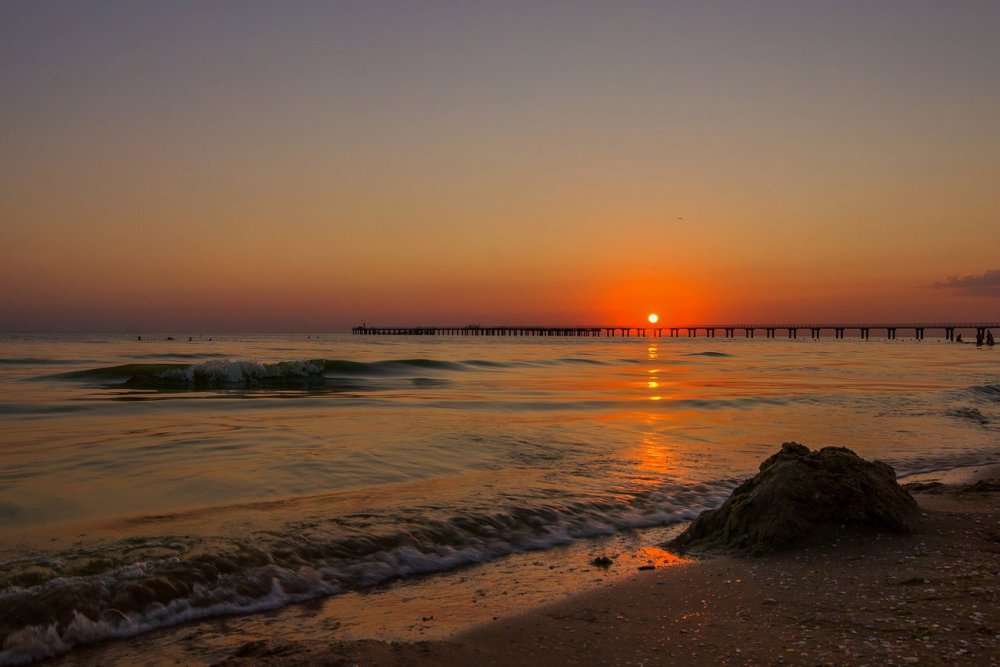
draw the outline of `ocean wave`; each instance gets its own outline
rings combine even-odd
[[[977,409],[968,407],[963,407],[949,410],[945,413],[950,416],[971,421],[983,425],[989,424],[990,420]]]
[[[268,364],[251,361],[212,360],[181,368],[168,369],[152,376],[134,376],[126,383],[131,386],[137,386],[141,381],[148,381],[155,386],[172,385],[191,386],[199,388],[258,386],[311,383],[322,384],[324,379],[322,374],[325,366],[325,361],[291,361]]]
[[[69,372],[55,376],[61,379],[96,382],[105,386],[139,389],[193,389],[260,388],[325,388],[331,377],[343,376],[362,378],[399,377],[429,370],[461,370],[461,364],[422,359],[367,362],[322,359],[268,363],[246,360],[212,359],[194,364],[170,363],[146,364],[131,364]]]
[[[327,360],[323,362],[325,371],[332,374],[375,376],[396,376],[420,370],[462,371],[468,370],[466,363],[429,359],[418,358],[416,359],[390,360],[367,362],[347,360]]]
[[[439,387],[446,386],[451,384],[449,380],[439,378],[415,377],[410,379],[411,384],[418,387]]]
[[[1000,449],[983,449],[963,452],[955,452],[933,456],[916,456],[901,460],[890,458],[882,459],[895,469],[898,480],[919,474],[947,471],[956,469],[1000,464]]]
[[[697,352],[685,354],[684,356],[699,356],[719,358],[732,357],[733,355],[727,353],[712,351],[705,351],[701,352]]]
[[[188,368],[189,364],[172,363],[148,364],[136,363],[66,372],[53,376],[58,379],[111,382],[112,381],[123,381],[135,376],[154,376],[167,371]]]
[[[79,645],[110,638],[130,636],[194,619],[274,609],[291,603],[374,586],[393,579],[438,572],[487,561],[516,552],[544,549],[589,537],[688,520],[721,503],[738,480],[642,493],[625,502],[610,500],[549,502],[538,506],[514,506],[437,518],[419,515],[388,517],[371,527],[371,514],[353,528],[339,519],[335,534],[325,534],[323,526],[300,526],[241,540],[182,537],[136,538],[95,551],[70,551],[43,558],[24,558],[0,564],[0,665],[18,664],[59,654]]]
[[[974,386],[969,388],[969,391],[977,397],[987,399],[987,400],[1000,402],[1000,384],[988,384],[986,385]]]
[[[0,415],[45,415],[66,414],[87,411],[88,406],[76,404],[66,404],[10,403],[0,403]]]
[[[28,357],[22,357],[20,358],[0,358],[0,365],[64,365],[70,363],[69,360]]]
[[[499,361],[486,359],[456,361],[422,358],[363,361],[344,359],[319,359],[265,363],[249,360],[234,360],[226,358],[212,358],[196,363],[180,363],[164,361],[159,363],[134,363],[72,371],[48,377],[58,379],[90,382],[112,387],[117,386],[141,389],[219,388],[290,387],[320,388],[326,386],[329,379],[342,378],[362,378],[376,380],[381,378],[422,377],[426,372],[463,373],[481,369],[498,369],[559,365],[605,365],[606,361],[581,357],[565,357],[556,359]],[[197,355],[175,354],[155,357],[182,359],[212,357],[217,355]]]
[[[465,365],[474,367],[493,368],[507,368],[525,365],[528,364],[519,364],[515,362],[504,362],[488,360],[467,360],[462,362]]]

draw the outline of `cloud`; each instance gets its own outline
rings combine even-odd
[[[1000,297],[1000,269],[986,271],[979,275],[949,276],[945,281],[938,281],[933,284],[934,288],[953,290],[960,294],[971,296],[977,296]]]

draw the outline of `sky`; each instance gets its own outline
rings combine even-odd
[[[1000,317],[1000,2],[926,1],[498,1],[204,2],[5,0],[0,12],[0,331],[346,331],[353,325],[638,324],[657,311],[663,325],[745,322],[966,321]]]

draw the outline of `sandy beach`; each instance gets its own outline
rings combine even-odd
[[[757,559],[711,558],[676,567],[642,572],[618,585],[586,593],[571,600],[467,631],[448,641],[409,643],[360,642],[312,646],[283,646],[281,641],[244,646],[224,664],[271,664],[486,665],[758,665],[769,664],[826,665],[930,664],[992,665],[1000,663],[1000,493],[950,490],[915,494],[923,512],[918,533],[906,536],[849,537],[832,545]]]
[[[918,529],[910,535],[848,535],[829,544],[758,558],[720,556],[674,562],[648,570],[637,559],[617,558],[611,569],[628,569],[617,581],[529,611],[462,629],[460,622],[428,634],[429,640],[414,639],[412,628],[405,640],[373,639],[342,640],[333,626],[328,637],[301,636],[273,630],[272,635],[229,633],[233,622],[189,625],[158,633],[133,644],[108,643],[56,660],[62,664],[146,664],[297,665],[735,665],[991,665],[1000,663],[1000,490],[980,480],[998,476],[996,468],[963,471],[962,475],[928,476],[915,494],[921,510]],[[431,604],[422,620],[428,629],[436,624]],[[218,651],[204,652],[204,644],[215,642]],[[401,606],[400,615],[419,612]],[[946,484],[926,483],[927,479],[942,479]]]
[[[1000,657],[1000,522],[997,493],[919,496],[924,515],[920,532],[912,536],[846,540],[829,546],[760,559],[715,558],[660,572],[641,573],[622,585],[460,636],[455,643],[430,645],[402,655],[418,664],[602,664],[613,665],[668,664],[802,664],[806,665],[875,664],[995,664]]]

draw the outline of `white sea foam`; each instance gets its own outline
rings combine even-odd
[[[484,562],[518,552],[547,549],[589,537],[612,534],[618,530],[674,523],[722,502],[730,483],[707,489],[697,507],[673,508],[574,504],[568,507],[517,508],[506,512],[465,517],[460,526],[453,521],[432,521],[380,537],[371,535],[344,545],[315,543],[290,534],[275,536],[275,547],[233,545],[214,556],[202,553],[189,562],[177,557],[131,563],[97,575],[56,578],[32,587],[10,587],[0,595],[0,605],[32,604],[64,619],[18,628],[8,634],[0,651],[0,665],[14,665],[57,655],[79,645],[107,639],[133,636],[161,627],[209,617],[263,611],[348,590],[368,588],[396,578],[435,573]],[[147,589],[160,583],[182,592],[177,598],[143,603],[130,610],[123,601],[112,607],[112,592],[127,590],[130,581]],[[87,614],[80,610],[45,607],[59,600],[92,600],[89,591],[102,591],[108,598]],[[224,573],[217,563],[233,570]],[[361,548],[349,558],[344,554]],[[314,563],[300,563],[311,556]]]
[[[150,605],[147,611],[127,614],[120,612],[103,615],[96,621],[74,610],[73,620],[62,628],[56,623],[23,627],[7,636],[0,653],[0,666],[19,665],[51,657],[69,651],[75,646],[113,638],[131,637],[159,628],[211,617],[267,611],[337,592],[337,587],[322,583],[304,592],[292,593],[285,590],[276,576],[268,594],[254,598],[243,596],[233,590],[216,590],[211,593],[229,599],[211,605],[195,606],[191,600],[175,600],[166,605]],[[201,589],[202,594],[210,593]]]
[[[271,380],[281,380],[303,378],[320,375],[324,369],[324,361],[289,361],[267,364],[246,360],[210,360],[186,367],[169,369],[156,375],[167,382],[177,382],[191,384],[203,384],[211,386],[242,385]]]

